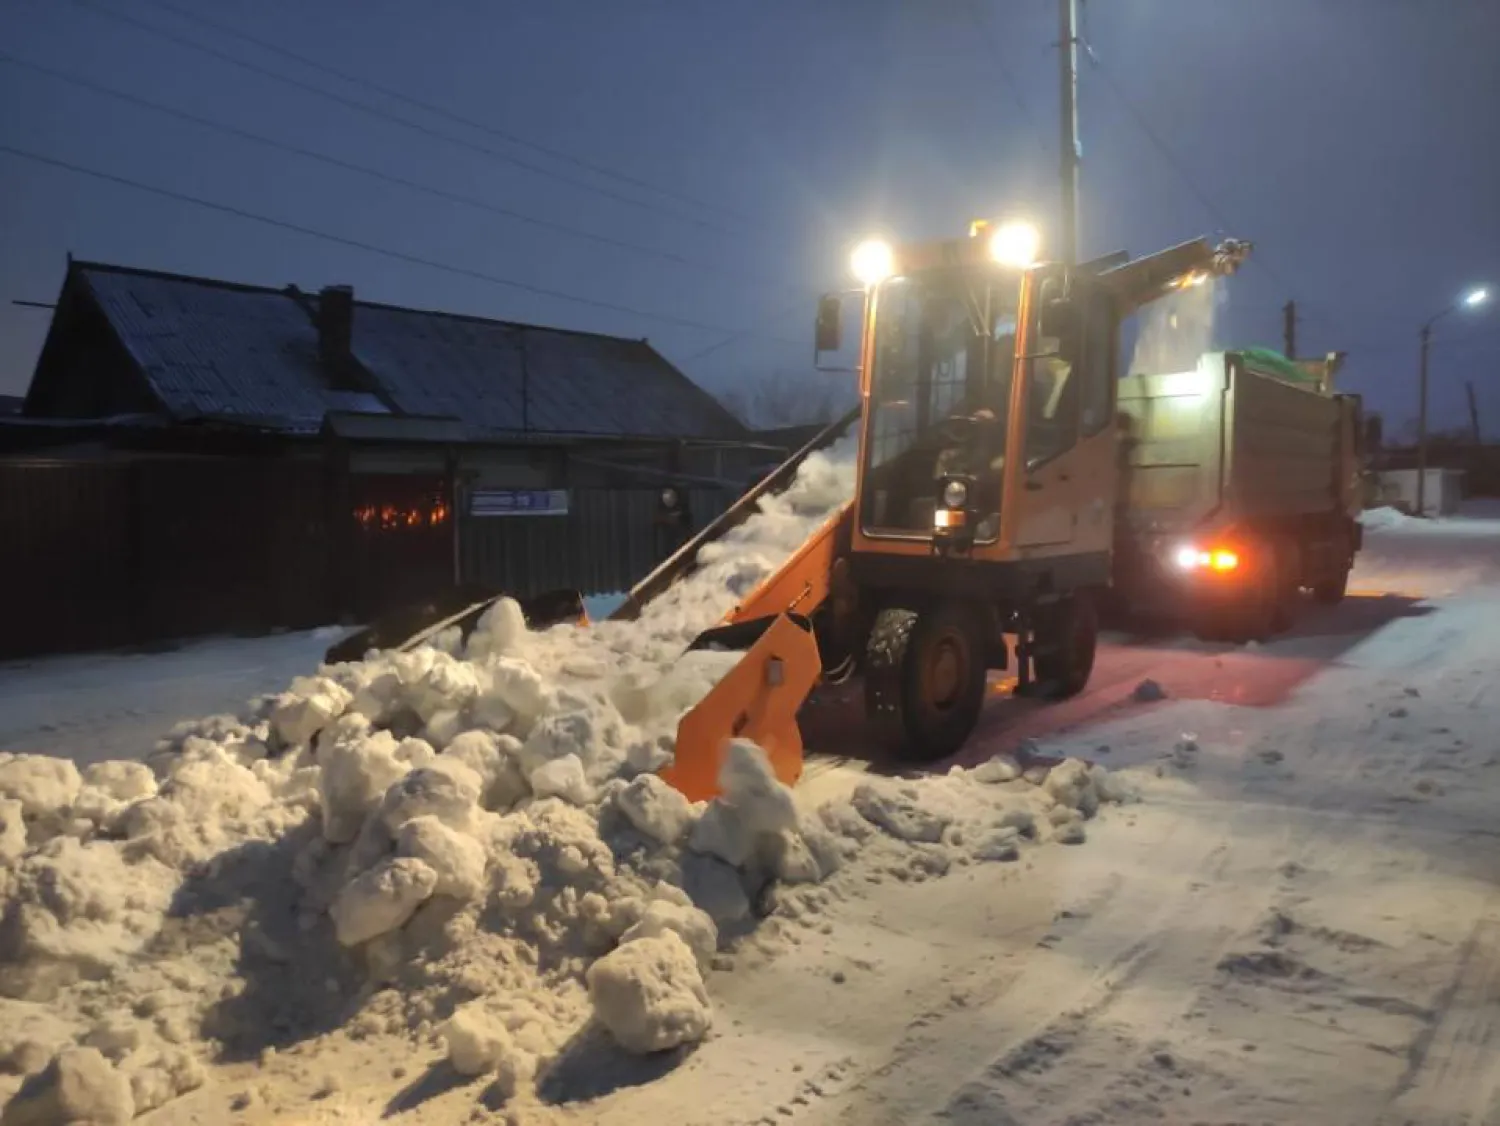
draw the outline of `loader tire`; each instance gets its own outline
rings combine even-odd
[[[865,711],[878,737],[892,753],[908,761],[933,762],[959,751],[977,724],[986,691],[986,652],[979,626],[982,617],[960,603],[944,603],[920,612],[904,608],[888,608],[877,615],[865,650]]]
[[[1352,564],[1352,560],[1345,560],[1336,572],[1313,585],[1313,597],[1318,603],[1332,606],[1340,603],[1346,598]]]
[[[1043,608],[1034,627],[1036,649],[1033,667],[1040,692],[1051,699],[1066,699],[1077,695],[1085,688],[1091,676],[1096,657],[1099,627],[1097,606],[1090,592],[1079,590]]]

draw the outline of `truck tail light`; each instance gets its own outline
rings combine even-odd
[[[1178,549],[1174,557],[1177,566],[1183,571],[1207,570],[1222,574],[1237,570],[1240,564],[1239,554],[1227,548],[1201,549],[1195,546],[1185,546]]]

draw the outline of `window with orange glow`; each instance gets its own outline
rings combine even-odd
[[[365,504],[354,508],[352,513],[355,523],[363,530],[373,532],[399,532],[435,528],[447,524],[452,513],[446,498],[435,496],[424,501],[403,503]]]

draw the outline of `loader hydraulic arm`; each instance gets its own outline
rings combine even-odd
[[[1232,275],[1240,267],[1252,248],[1250,243],[1238,240],[1227,240],[1215,247],[1205,239],[1196,239],[1100,272],[1098,277],[1114,295],[1117,305],[1117,315],[1123,319],[1148,304],[1212,277]]]

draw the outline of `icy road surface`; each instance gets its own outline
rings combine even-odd
[[[708,977],[717,1015],[711,1038],[685,1059],[599,1061],[550,1085],[552,1105],[527,1109],[521,1123],[843,1124],[940,1122],[989,1126],[1076,1123],[1474,1124],[1500,1121],[1500,726],[1494,722],[1500,634],[1500,520],[1478,516],[1435,524],[1397,524],[1371,532],[1349,601],[1333,610],[1308,607],[1294,632],[1261,648],[1229,649],[1178,640],[1113,639],[1086,695],[1059,707],[997,702],[963,761],[978,762],[1029,737],[1048,752],[1096,760],[1120,772],[1142,798],[1090,821],[1086,846],[1035,849],[1020,864],[959,866],[925,883],[871,869],[804,919],[797,940]],[[457,1126],[475,1114],[474,1094],[419,1054],[393,1062],[387,1045],[345,1043],[303,1061],[298,1051],[242,1075],[282,1085],[295,1112],[254,1105],[226,1115],[233,1076],[137,1120],[154,1126],[223,1121],[297,1126],[385,1121]],[[49,750],[45,730],[80,721],[113,754],[125,749],[96,700],[117,695],[101,658],[0,668],[0,748]],[[182,695],[185,653],[129,660],[133,723],[216,710]],[[197,662],[193,690],[242,700],[262,672],[274,685],[307,668],[291,637],[252,644],[216,690],[209,662]],[[863,766],[819,761],[800,795],[812,800],[851,786]],[[1163,686],[1166,700],[1137,704],[1131,691],[1146,676]]]

